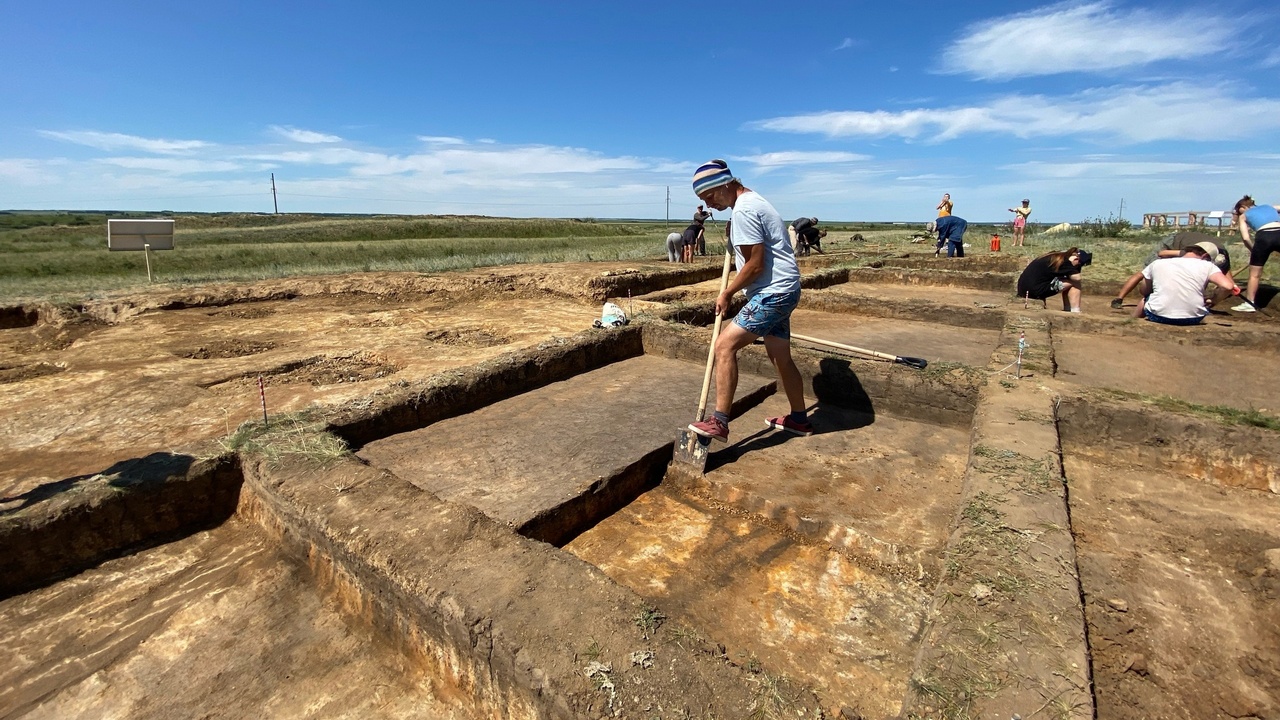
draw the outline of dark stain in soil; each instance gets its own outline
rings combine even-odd
[[[320,356],[286,364],[264,371],[243,374],[231,379],[206,386],[222,391],[237,391],[255,384],[259,374],[272,385],[306,384],[317,386],[363,382],[390,376],[402,368],[388,362],[377,354],[365,352],[349,356],[338,357]]]
[[[429,342],[438,344],[474,347],[491,347],[509,344],[511,339],[503,335],[480,328],[474,329],[454,330],[450,329],[428,331],[424,337]]]
[[[181,349],[172,351],[174,355],[188,359],[201,360],[243,357],[261,353],[275,348],[275,344],[270,342],[256,342],[237,340],[215,341],[192,349]]]
[[[44,362],[17,366],[0,366],[0,384],[7,384],[14,383],[63,372],[66,368]]]

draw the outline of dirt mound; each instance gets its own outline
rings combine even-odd
[[[249,307],[232,307],[207,313],[212,317],[224,317],[242,319],[258,319],[275,314],[275,310],[269,308],[258,306],[251,306]]]
[[[270,342],[254,342],[238,340],[228,340],[211,342],[193,349],[175,349],[170,351],[176,356],[196,360],[221,359],[248,356],[261,353],[275,348],[275,344]]]
[[[345,356],[318,356],[287,364],[258,373],[245,374],[226,381],[213,384],[210,388],[222,392],[237,393],[255,385],[260,374],[269,385],[307,384],[315,387],[338,384],[363,382],[389,376],[399,371],[399,367],[386,361],[383,357],[374,353],[363,352]]]
[[[5,384],[19,382],[40,377],[60,373],[66,369],[63,367],[44,362],[31,364],[15,366],[0,366],[0,384]]]
[[[424,337],[428,342],[439,344],[472,347],[491,347],[509,344],[512,340],[508,336],[482,328],[455,330],[449,329],[428,331]]]

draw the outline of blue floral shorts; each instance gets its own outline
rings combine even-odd
[[[776,294],[758,294],[752,297],[736,316],[734,322],[748,332],[758,336],[774,336],[786,340],[790,339],[790,316],[798,304],[800,293],[799,289],[791,292]]]

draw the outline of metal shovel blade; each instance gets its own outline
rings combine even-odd
[[[711,439],[693,432],[687,428],[682,429],[674,447],[673,465],[679,467],[685,471],[702,475],[705,471]]]

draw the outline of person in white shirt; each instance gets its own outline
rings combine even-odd
[[[1181,256],[1158,259],[1143,269],[1143,297],[1138,304],[1133,316],[1144,317],[1149,321],[1172,325],[1198,325],[1209,312],[1204,299],[1204,290],[1207,283],[1212,283],[1237,295],[1241,292],[1230,276],[1222,272],[1213,262],[1218,249],[1212,242],[1202,242],[1186,248]]]

